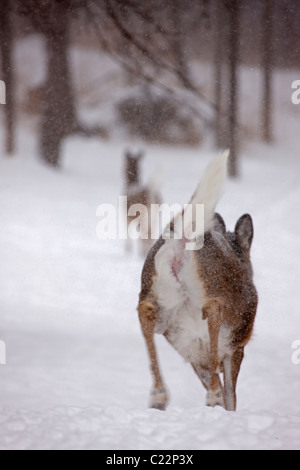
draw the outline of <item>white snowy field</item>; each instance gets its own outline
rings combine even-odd
[[[102,242],[96,238],[96,209],[100,203],[116,203],[122,191],[123,146],[91,140],[72,139],[65,145],[62,172],[51,171],[39,163],[34,140],[25,124],[19,136],[18,155],[10,159],[0,154],[0,340],[5,341],[7,349],[7,366],[0,366],[0,449],[300,449],[300,367],[292,363],[292,343],[300,338],[300,264],[299,178],[300,170],[299,147],[296,140],[279,144],[277,148],[252,144],[243,155],[241,180],[229,182],[219,209],[231,229],[242,213],[251,212],[256,230],[252,256],[260,302],[254,338],[247,349],[238,387],[238,413],[228,413],[221,409],[206,409],[204,390],[193,372],[161,337],[157,338],[162,369],[172,397],[170,406],[166,413],[147,409],[151,380],[143,339],[139,327],[136,310],[140,284],[142,260],[125,254],[121,241]],[[165,202],[187,202],[213,153],[202,150],[171,150],[151,147],[144,165],[144,174],[150,176],[163,160],[169,168],[162,190]]]
[[[204,390],[193,372],[161,337],[157,338],[163,374],[172,396],[170,407],[165,413],[147,409],[151,380],[144,343],[139,327],[136,310],[143,262],[138,257],[125,255],[122,241],[101,242],[96,235],[98,204],[116,203],[122,191],[123,144],[102,143],[96,140],[71,139],[64,147],[62,172],[53,171],[40,164],[33,133],[36,129],[35,120],[20,121],[17,154],[12,160],[4,156],[1,114],[0,123],[0,341],[5,341],[7,349],[7,366],[0,366],[0,449],[300,449],[300,367],[292,363],[292,343],[300,338],[300,264],[300,206],[300,146],[298,141],[300,108],[291,104],[291,82],[299,78],[298,72],[279,72],[275,77],[276,147],[266,147],[255,143],[243,148],[242,178],[228,184],[219,208],[230,229],[244,212],[250,212],[255,222],[255,237],[252,255],[260,301],[254,337],[247,349],[238,385],[238,413],[228,413],[221,409],[206,409]],[[83,114],[109,124],[114,120],[112,108],[119,79],[118,97],[127,93],[114,65],[95,53],[75,49],[72,53],[76,89]],[[174,150],[148,147],[143,169],[146,180],[163,162],[169,170],[162,188],[165,203],[184,203],[188,201],[206,166],[214,154],[206,150]],[[33,36],[18,43],[16,50],[18,95],[21,104],[29,89],[42,83],[46,71],[41,37]],[[249,139],[259,134],[260,73],[256,70],[243,67],[241,77],[241,120]],[[210,82],[210,67],[201,65],[197,73],[205,85]],[[90,89],[90,83],[96,83],[100,75],[104,89],[99,102],[98,89]],[[100,106],[85,111],[95,100]]]

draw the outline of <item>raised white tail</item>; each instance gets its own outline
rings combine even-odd
[[[196,207],[198,205],[204,205],[204,231],[207,232],[213,227],[215,209],[222,195],[224,185],[227,175],[227,165],[229,154],[229,150],[227,150],[218,157],[209,165],[203,178],[197,188],[190,202],[190,206]],[[197,210],[186,210],[184,216],[185,233],[195,230],[198,225],[201,229],[201,225],[193,223],[195,222],[194,218]],[[204,234],[202,233],[196,233],[196,238]]]

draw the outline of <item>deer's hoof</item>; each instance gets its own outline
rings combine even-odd
[[[153,403],[151,406],[152,409],[155,409],[161,411],[165,411],[167,406],[160,403]]]
[[[206,403],[208,407],[213,407],[220,406],[224,408],[225,408],[225,404],[222,390],[212,391],[211,389],[208,393],[207,397],[207,401]]]
[[[163,387],[159,388],[152,391],[150,401],[150,408],[162,411],[165,411],[167,407],[168,403],[168,395],[166,389]]]

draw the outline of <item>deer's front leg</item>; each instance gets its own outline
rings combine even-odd
[[[236,389],[238,377],[240,370],[241,365],[244,358],[244,350],[245,349],[241,348],[234,352],[232,356],[227,356],[224,361],[224,374],[225,396],[225,403],[227,411],[236,411],[237,401],[236,393]]]
[[[222,385],[219,374],[220,373],[219,368],[219,337],[222,319],[222,314],[221,307],[218,301],[213,300],[206,304],[203,309],[203,318],[208,320],[209,333],[210,339],[210,383],[208,388],[207,405],[212,407],[219,406],[225,407],[223,386]]]
[[[154,383],[153,389],[151,394],[150,403],[150,407],[160,410],[165,410],[168,404],[168,395],[162,379],[154,340],[154,336],[156,323],[156,307],[151,303],[147,301],[142,301],[139,305],[138,309],[139,317],[149,356]]]

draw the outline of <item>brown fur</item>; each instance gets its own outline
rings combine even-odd
[[[125,158],[126,158],[125,165],[125,173],[126,185],[127,189],[135,185],[140,185],[140,162],[143,157],[143,153],[139,153],[135,155],[130,152],[127,152]]]
[[[224,323],[229,326],[235,327],[235,333],[233,339],[233,345],[240,347],[245,346],[251,338],[256,313],[257,303],[257,295],[252,279],[252,270],[250,262],[249,254],[245,255],[248,259],[247,263],[243,261],[237,256],[224,256],[219,246],[214,242],[210,233],[205,235],[205,244],[203,249],[195,252],[199,271],[199,276],[204,285],[208,298],[216,298],[221,299]],[[230,242],[227,239],[229,247]]]

